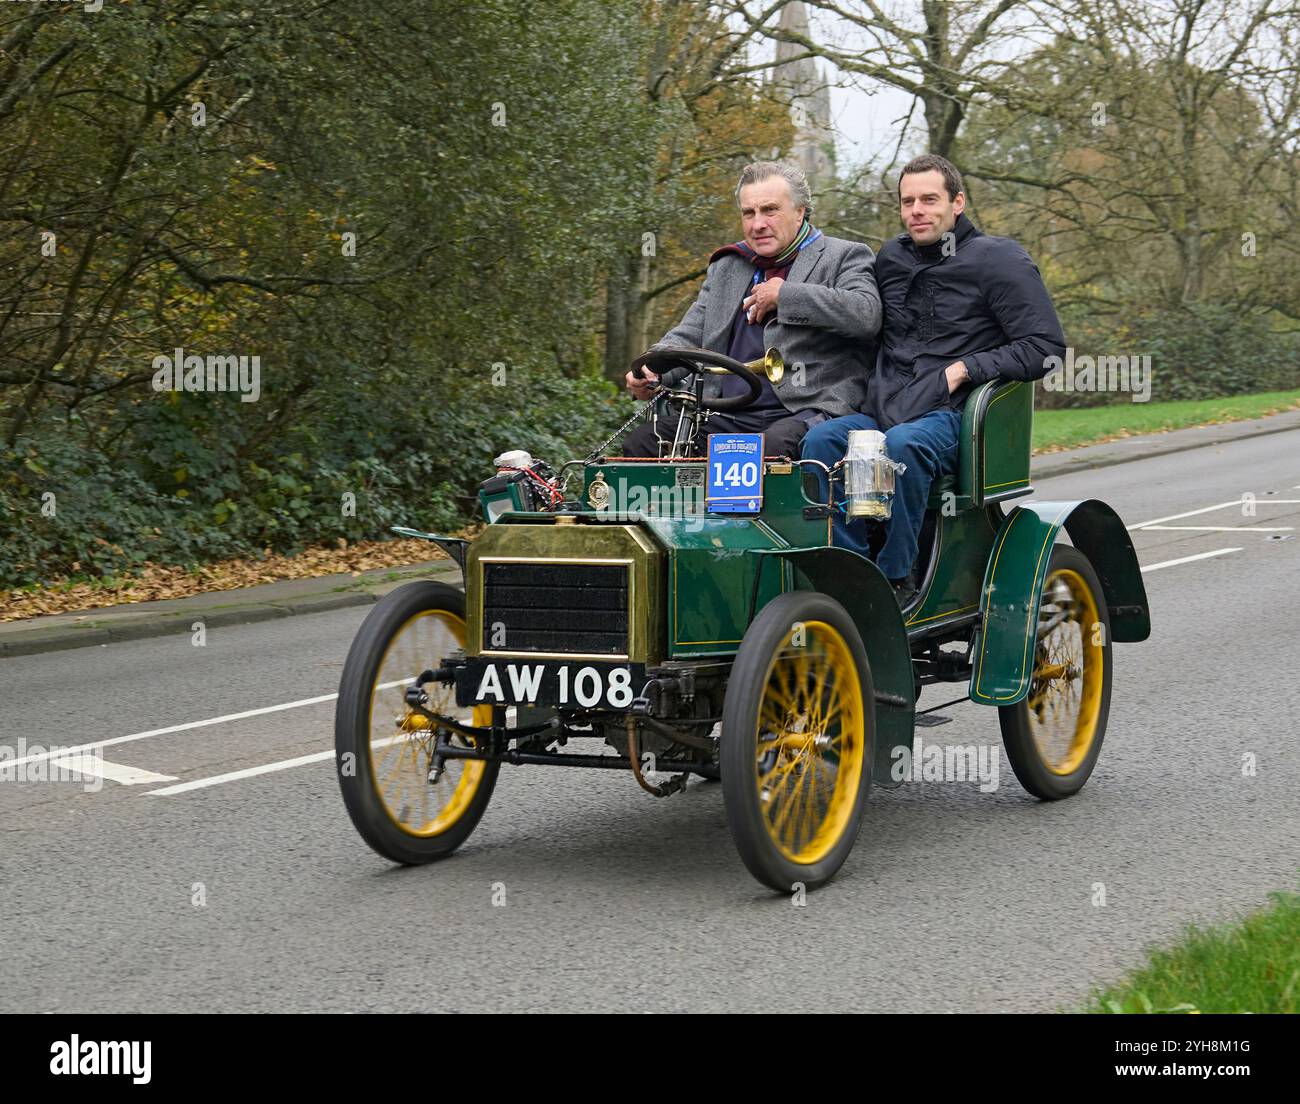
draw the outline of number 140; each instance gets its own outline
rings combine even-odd
[[[732,462],[723,472],[723,463],[714,463],[714,484],[725,484],[734,487],[743,487],[756,486],[758,482],[758,468],[755,462],[746,462],[742,465],[738,462]]]

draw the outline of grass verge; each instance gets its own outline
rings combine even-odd
[[[1147,965],[1134,972],[1117,985],[1095,993],[1086,1011],[1094,1013],[1136,1013],[1167,1012],[1295,1014],[1300,1011],[1300,893],[1273,893],[1273,906],[1251,915],[1236,924],[1206,928],[1190,927],[1176,946],[1151,952]]]
[[[1032,444],[1034,453],[1049,453],[1144,434],[1164,432],[1182,428],[1250,419],[1300,408],[1300,389],[1214,399],[1151,403],[1127,403],[1092,408],[1035,410]]]

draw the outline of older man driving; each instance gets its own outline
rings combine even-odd
[[[763,432],[766,455],[798,457],[800,442],[810,425],[864,408],[868,373],[875,356],[872,341],[880,330],[881,309],[873,273],[874,254],[866,245],[827,236],[811,224],[812,200],[805,174],[794,166],[763,160],[744,167],[736,191],[744,238],[712,253],[703,287],[680,323],[652,348],[703,348],[745,363],[762,357],[766,348],[777,347],[788,368],[775,385],[764,378],[761,393],[753,404],[731,413],[710,415],[691,444],[691,452],[704,452],[706,432]],[[628,433],[622,449],[626,456],[660,456],[672,437],[670,427],[663,441],[649,422]],[[673,385],[690,370],[683,365],[664,374],[662,381],[647,370],[644,381],[627,373],[626,386],[638,399],[650,398],[657,384]],[[718,377],[722,395],[748,394],[744,381],[729,375]]]

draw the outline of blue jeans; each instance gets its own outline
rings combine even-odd
[[[886,522],[886,539],[875,562],[889,580],[905,578],[917,556],[919,536],[932,482],[937,476],[957,473],[962,415],[954,410],[939,410],[886,430],[886,446],[890,458],[906,465],[906,471],[897,478],[891,519]],[[802,443],[802,459],[817,460],[829,467],[843,459],[847,450],[848,435],[851,430],[878,429],[877,423],[867,415],[856,414],[828,420],[810,429]],[[849,519],[840,505],[833,507],[833,544],[870,556],[867,519]],[[827,477],[821,469],[814,468],[821,494],[827,495]]]

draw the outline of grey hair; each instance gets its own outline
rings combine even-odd
[[[766,161],[758,161],[746,165],[742,170],[736,189],[736,198],[739,206],[740,191],[744,187],[778,175],[786,181],[794,207],[805,207],[807,217],[811,218],[813,211],[812,196],[806,176],[802,169],[794,165],[782,162]]]

